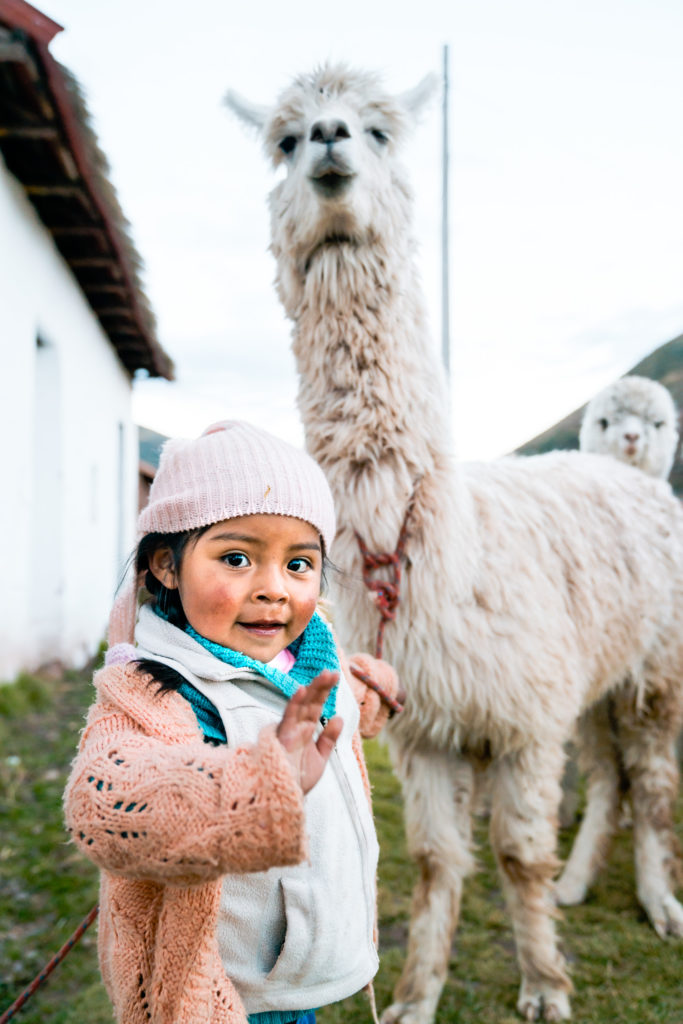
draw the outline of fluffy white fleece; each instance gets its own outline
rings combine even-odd
[[[292,82],[272,108],[257,107],[230,93],[227,103],[260,130],[268,158],[287,172],[269,196],[278,292],[293,325],[293,348],[300,376],[299,403],[309,450],[324,468],[336,499],[339,527],[331,557],[343,572],[335,587],[337,625],[344,644],[372,651],[378,616],[361,583],[356,530],[375,551],[393,551],[408,501],[415,494],[399,612],[386,631],[385,656],[396,665],[408,694],[405,710],[390,727],[391,752],[403,785],[408,844],[421,869],[414,897],[407,962],[384,1023],[424,1024],[432,1019],[445,978],[464,876],[471,870],[470,813],[474,775],[486,765],[492,778],[491,837],[513,923],[522,978],[518,1007],[524,1017],[568,1018],[570,981],[556,942],[553,919],[557,811],[565,744],[582,712],[631,681],[633,718],[629,757],[634,797],[639,897],[657,930],[683,935],[683,911],[672,892],[673,840],[670,811],[677,777],[671,742],[672,718],[679,714],[683,656],[683,516],[667,485],[618,462],[578,453],[507,459],[487,465],[457,465],[453,456],[442,372],[427,329],[411,231],[411,192],[398,158],[401,141],[429,91],[429,82],[402,96],[390,96],[372,74],[327,65]]]

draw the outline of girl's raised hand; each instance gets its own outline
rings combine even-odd
[[[277,737],[284,748],[305,795],[319,780],[343,727],[343,720],[338,716],[333,717],[325,726],[318,739],[314,738],[324,704],[332,688],[338,680],[339,673],[325,670],[307,686],[301,686],[289,701],[276,732]]]

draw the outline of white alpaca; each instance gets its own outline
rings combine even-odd
[[[396,153],[428,90],[425,86],[396,98],[385,93],[373,75],[327,66],[294,81],[272,109],[256,107],[230,93],[227,103],[262,133],[268,156],[288,172],[270,195],[278,293],[293,324],[293,347],[300,377],[299,402],[309,450],[325,470],[336,498],[339,527],[331,558],[349,577],[336,591],[336,619],[343,644],[373,650],[378,616],[361,585],[357,530],[373,551],[394,551],[407,504],[414,497],[398,616],[385,633],[385,656],[397,666],[407,693],[406,707],[389,728],[393,760],[403,786],[408,845],[421,870],[414,896],[407,962],[384,1021],[423,1024],[432,1019],[445,978],[464,879],[473,866],[470,831],[473,778],[478,767],[489,763],[492,780],[491,836],[514,929],[522,978],[518,1009],[527,1020],[568,1018],[570,981],[555,939],[553,881],[556,870],[556,819],[566,740],[579,714],[631,675],[648,717],[634,720],[631,753],[639,898],[658,931],[683,936],[683,909],[673,896],[671,808],[678,779],[673,747],[683,661],[683,516],[668,487],[626,466],[572,452],[458,468],[453,459],[441,370],[428,336],[411,235],[411,193]]]
[[[678,440],[678,417],[673,398],[667,388],[655,381],[637,376],[625,376],[599,393],[588,403],[583,416],[579,439],[581,450],[612,456],[655,477],[668,478],[675,456]]]
[[[625,765],[627,760],[630,722],[636,709],[637,693],[628,680],[617,699],[611,694],[585,712],[578,725],[577,733],[580,761],[589,778],[586,808],[578,835],[556,888],[558,902],[563,905],[572,905],[582,902],[606,860],[617,824],[620,798],[627,795],[629,780]],[[584,412],[579,438],[581,450],[609,456],[636,467],[651,476],[666,479],[671,471],[678,442],[678,416],[670,391],[656,381],[634,375],[622,378],[598,393],[588,404]]]

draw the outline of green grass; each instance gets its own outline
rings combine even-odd
[[[0,686],[0,985],[0,1014],[13,1001],[97,901],[97,871],[67,843],[61,816],[61,795],[92,692],[89,673],[68,673],[54,680],[25,676],[12,686]],[[660,941],[645,920],[634,896],[631,833],[618,834],[609,869],[586,905],[568,910],[559,928],[575,981],[574,1020],[589,1024],[683,1024],[683,947]],[[460,926],[454,945],[450,973],[436,1017],[445,1024],[511,1024],[518,1021],[514,1008],[519,981],[512,938],[482,823],[477,824],[480,871],[466,883]],[[414,867],[406,856],[399,788],[391,772],[385,748],[373,741],[366,748],[374,790],[374,806],[381,847],[379,902],[380,910],[381,966],[375,984],[378,1007],[387,1006],[403,962]],[[22,1024],[111,1024],[112,1013],[97,972],[94,925],[42,988],[14,1018]],[[320,1024],[368,1024],[370,1017],[366,996],[360,995],[319,1013]],[[683,840],[683,803],[678,805],[678,835]],[[562,835],[562,849],[565,853],[571,837]]]
[[[0,685],[0,922],[0,1008],[4,1011],[75,929],[97,900],[97,871],[67,843],[61,812],[61,797],[85,713],[93,695],[89,674],[67,673],[56,680],[22,676],[15,685]],[[13,1019],[26,1024],[104,1023],[113,1020],[109,1003],[99,981],[95,948],[96,935],[93,927],[42,988]]]

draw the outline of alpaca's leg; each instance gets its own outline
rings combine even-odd
[[[574,824],[577,818],[578,804],[579,799],[578,792],[580,777],[578,762],[578,749],[574,743],[567,743],[565,747],[566,761],[562,784],[562,798],[558,815],[560,828],[569,828]]]
[[[683,938],[683,907],[674,894],[675,884],[681,880],[680,850],[673,828],[673,816],[678,787],[679,775],[676,751],[676,739],[680,728],[683,709],[677,687],[670,687],[665,691],[649,696],[640,711],[628,694],[622,695],[617,707],[620,744],[631,787],[635,862],[638,897],[659,937],[673,936]]]
[[[570,1017],[569,993],[572,989],[564,959],[558,949],[554,921],[555,911],[552,880],[559,866],[556,854],[557,815],[561,796],[561,781],[564,753],[559,743],[557,747],[531,747],[502,759],[495,764],[491,821],[491,836],[513,925],[522,980],[517,1009],[526,1020],[559,1021]]]
[[[418,864],[421,873],[413,894],[407,960],[394,994],[395,1002],[382,1014],[382,1024],[428,1024],[433,1018],[447,973],[453,933],[458,921],[463,880],[473,867],[473,860],[470,851],[473,771],[467,762],[437,753],[426,755],[413,753],[394,757],[395,766],[403,785],[406,832],[409,851]]]
[[[617,823],[620,788],[620,775],[619,760],[611,726],[608,700],[603,700],[584,714],[579,722],[578,739],[581,768],[588,773],[587,801],[581,825],[565,867],[556,885],[556,900],[561,905],[574,905],[582,902],[608,857],[611,842]]]

